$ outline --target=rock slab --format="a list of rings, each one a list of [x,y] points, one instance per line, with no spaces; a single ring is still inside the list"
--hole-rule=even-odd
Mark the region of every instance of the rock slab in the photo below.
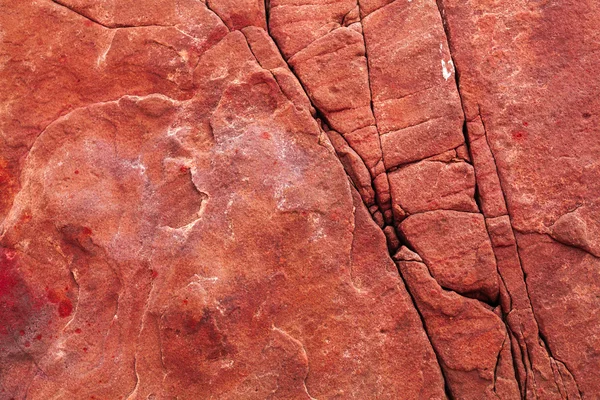
[[[600,201],[600,78],[598,71],[600,7],[593,2],[493,2],[446,0],[343,0],[325,1],[293,0],[42,0],[31,2],[0,0],[0,247],[0,399],[595,399],[600,397]]]

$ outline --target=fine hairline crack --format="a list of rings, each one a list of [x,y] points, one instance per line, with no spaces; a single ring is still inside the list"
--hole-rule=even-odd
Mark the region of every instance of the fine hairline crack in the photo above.
[[[65,8],[95,24],[99,25],[107,29],[131,28],[142,27],[169,27],[172,25],[148,24],[141,24],[137,25],[125,24],[119,24],[115,23],[111,24],[107,24],[102,22],[98,19],[84,13],[78,10],[74,7],[64,3],[62,0],[50,0],[55,4]]]

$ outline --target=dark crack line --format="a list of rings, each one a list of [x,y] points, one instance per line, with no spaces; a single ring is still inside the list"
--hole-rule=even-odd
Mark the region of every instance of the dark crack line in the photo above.
[[[461,145],[452,149],[446,150],[428,157],[421,159],[407,162],[396,165],[385,170],[389,173],[403,168],[409,166],[417,164],[423,162],[435,162],[447,164],[450,164],[458,162],[463,162],[473,166],[472,162],[464,159],[457,155],[448,161],[433,158],[439,157],[448,152],[453,150],[455,151],[463,145]],[[477,183],[475,183],[475,192],[474,199],[478,207],[478,213],[483,214],[479,203],[480,199],[477,198],[478,190]]]
[[[210,1],[208,0],[204,2],[206,9],[215,15],[228,30],[230,32],[232,31],[228,25],[227,25],[219,14],[211,8]]]
[[[445,363],[443,361],[432,341],[431,336],[427,328],[426,321],[419,308],[413,294],[410,290],[402,273],[397,263],[394,261],[399,275],[405,286],[406,291],[410,296],[413,306],[419,317],[425,334],[438,363],[438,367],[444,383],[444,391],[449,400],[454,399],[449,386],[449,380],[444,370]],[[363,23],[362,8],[360,4],[360,0],[357,0],[357,5],[359,9],[360,22],[364,48],[370,98],[370,106],[375,122],[375,127],[378,135],[378,142],[381,152],[381,161],[384,165],[384,171],[388,184],[388,188],[391,188],[390,180],[385,165],[381,135],[374,108],[373,93],[371,82],[371,74],[368,55],[368,51]],[[410,248],[412,247],[405,238],[401,235],[396,226],[394,214],[392,210],[392,226],[401,245],[404,245]],[[391,195],[391,189],[390,190],[390,202],[392,202]],[[392,208],[390,203],[390,210]],[[385,224],[385,216],[384,221]]]
[[[523,334],[523,325],[519,316],[519,323],[520,337],[522,338],[521,343],[519,346],[521,350],[526,376],[525,377],[525,386],[524,390],[526,394],[530,382],[533,387],[537,389],[537,384],[534,369],[534,367],[529,349],[527,348],[527,344]],[[531,376],[527,371],[527,365],[531,371]],[[527,361],[527,363],[524,362]]]
[[[425,320],[419,308],[413,295],[407,285],[406,280],[402,274],[400,269],[395,262],[399,275],[404,283],[407,292],[411,298],[414,307],[420,319],[425,333],[432,349],[436,357],[444,383],[444,391],[449,399],[454,399],[448,385],[448,380],[445,374],[442,360],[431,340],[431,336],[427,330]],[[374,108],[373,93],[371,82],[371,75],[368,55],[368,51],[363,23],[363,18],[361,17],[359,22],[361,26],[361,34],[363,41],[368,80],[368,85],[370,96],[370,106],[375,122],[375,126],[378,136],[378,142],[380,147],[382,160],[385,169],[385,165],[381,135]],[[392,225],[401,244],[406,246],[410,249],[412,247],[406,239],[396,227],[394,215],[392,211]],[[359,15],[362,15],[362,8],[360,4],[360,0],[357,0],[357,5],[359,8]],[[388,182],[388,187],[391,187],[387,171],[385,171],[386,178]],[[428,269],[430,268],[425,264]]]
[[[353,151],[354,151],[358,158],[361,160],[362,164],[369,173],[371,177],[371,186],[370,186],[374,193],[376,194],[376,188],[375,188],[373,183],[375,178],[371,176],[371,169],[368,168],[364,162],[364,161],[352,147],[348,142],[346,138],[343,134],[339,133],[338,132],[339,135],[344,141],[349,148]],[[358,188],[356,182],[353,181],[351,177],[348,176],[349,180],[358,192]],[[340,157],[336,149],[336,153],[339,160]],[[369,210],[369,207],[366,203],[365,205]],[[327,134],[327,132],[324,133]]]
[[[389,179],[385,166],[384,155],[382,143],[380,130],[378,125],[376,116],[374,108],[373,96],[373,92],[371,82],[371,75],[368,54],[366,39],[364,31],[364,27],[361,18],[360,22],[361,28],[361,34],[363,41],[365,62],[368,81],[368,86],[370,97],[370,101],[369,105],[375,122],[375,127],[377,132],[378,142],[381,153],[381,162],[383,163],[384,171],[388,184],[388,188],[391,187]],[[379,207],[385,222],[385,218],[384,213],[383,204],[379,203]],[[392,225],[395,230],[395,219],[392,211],[391,219]],[[361,12],[361,6],[359,0],[357,0],[357,5],[359,8],[359,16]],[[390,194],[390,210],[392,210],[391,201],[391,191]],[[380,197],[376,190],[376,196]],[[396,236],[398,236],[398,232],[396,232]]]
[[[495,166],[499,182],[500,189],[507,210],[507,214],[515,240],[516,252],[519,261],[519,265],[523,275],[523,280],[525,287],[525,292],[527,296],[531,311],[531,314],[537,327],[539,337],[545,348],[547,353],[552,360],[557,360],[553,355],[544,334],[542,333],[531,299],[529,286],[527,280],[527,274],[524,268],[519,248],[518,240],[515,234],[515,230],[506,193],[504,189],[502,176],[501,172],[498,168],[496,158],[489,141],[486,125],[482,115],[480,105],[478,105],[479,111],[479,116],[484,129],[484,136]],[[583,397],[581,391],[573,373],[569,369],[566,364],[560,361],[571,376],[575,385],[579,392],[581,397]],[[570,246],[579,250],[583,250],[574,246]],[[531,364],[532,371],[533,373],[533,364]],[[554,383],[558,386],[558,381]]]
[[[444,390],[448,399],[453,400],[454,398],[448,384],[449,381],[445,374],[443,365],[445,365],[432,342],[423,316],[417,305],[415,298],[409,289],[397,263],[394,261],[395,265],[406,291],[411,299],[414,308],[421,322],[424,333],[435,356],[441,376],[444,382]],[[322,124],[326,125],[327,119],[318,107],[316,107],[309,95],[307,89],[289,64],[278,44],[271,34],[269,22],[270,18],[270,0],[265,0],[265,10],[267,25],[267,33],[279,51],[282,58],[286,63],[289,69],[296,78],[314,109],[315,111],[315,119],[320,120]],[[375,120],[375,128],[377,129],[378,139],[382,157],[379,161],[383,163],[383,151],[380,134],[375,115],[373,103],[373,96],[370,79],[370,73],[366,42],[363,31],[361,34],[363,38],[363,42],[365,50],[365,59],[367,70],[370,98],[370,105],[371,111]],[[392,226],[402,245],[411,248],[410,244],[400,238],[399,233],[393,224]],[[384,173],[389,184],[389,178],[384,164]],[[360,4],[357,0],[357,4],[360,14]],[[379,207],[383,217],[383,211],[380,204]],[[339,135],[346,140],[343,134]],[[377,191],[373,190],[378,198]],[[391,253],[387,254],[393,258]],[[394,219],[392,212],[392,222]],[[362,31],[362,19],[361,22],[360,20]],[[353,179],[349,179],[351,183]],[[373,179],[371,183],[373,187]]]
[[[73,7],[63,3],[59,0],[50,0],[55,4],[65,8],[78,15],[90,21],[107,29],[131,28],[144,27],[173,27],[170,25],[148,24],[133,25],[123,24],[107,24],[103,23],[97,19],[82,13]]]
[[[473,161],[473,156],[468,135],[468,127],[467,125],[468,119],[466,114],[464,100],[460,88],[460,74],[459,69],[453,55],[453,46],[442,0],[435,0],[441,20],[445,35],[451,60],[453,65],[456,88],[463,112],[463,133],[465,145]],[[479,115],[481,119],[484,130],[485,139],[493,159],[499,181],[500,182],[500,173],[498,170],[496,160],[489,144],[486,127],[481,116],[481,110],[479,110]],[[505,288],[509,298],[511,310],[512,310],[512,296],[498,267],[498,259],[495,250],[494,255],[496,262],[496,270]],[[475,193],[475,199],[481,214],[485,216],[482,211],[478,184],[476,178]],[[517,255],[519,259],[519,264],[524,277],[524,281],[528,298],[532,309],[532,315],[534,315],[525,278],[525,273],[523,269],[521,259],[517,249]],[[507,211],[508,205],[506,195],[501,184],[500,187]],[[526,387],[521,389],[521,383],[515,374],[515,379],[522,393],[526,393]],[[505,328],[507,332],[511,330],[509,324],[502,318]],[[525,347],[525,352],[529,358],[529,352],[523,337],[523,344]],[[486,231],[491,244],[491,238],[486,223]],[[512,221],[508,215],[514,237],[514,231]],[[529,359],[530,366],[533,375],[533,365]],[[526,368],[525,372],[527,381],[529,375]],[[513,364],[517,361],[513,358]],[[505,315],[509,311],[504,311]]]
[[[401,242],[408,248],[412,251],[420,256],[422,260],[421,263],[426,267],[429,274],[435,281],[438,286],[446,293],[452,293],[467,299],[474,300],[482,304],[484,304],[492,308],[496,308],[499,304],[497,302],[487,301],[476,297],[472,297],[472,292],[464,293],[460,293],[453,289],[447,287],[443,285],[437,280],[430,267],[426,260],[413,247],[408,239],[401,230],[398,233],[398,237]],[[434,212],[432,211],[426,211],[429,212]]]
[[[315,115],[316,119],[320,120],[322,124],[329,128],[326,123],[326,118],[321,112],[315,105],[310,98],[304,86],[300,80],[293,72],[291,68],[288,63],[288,68],[290,71],[296,78],[298,82],[301,86],[311,105],[315,111]],[[265,71],[269,72],[278,86],[280,91],[288,100],[291,104],[295,106],[293,100],[288,97],[283,91],[276,77],[270,69],[265,68],[261,65],[259,60],[249,43],[248,38],[244,35],[247,44],[250,51],[254,57],[256,61]],[[349,181],[356,190],[358,191],[357,183],[353,181],[346,171],[346,174]],[[339,135],[344,141],[348,146],[351,149],[356,152],[349,144],[343,134],[340,133]],[[377,193],[373,185],[373,181],[371,178],[371,187],[374,193]],[[339,161],[340,156],[334,146],[334,150]],[[364,163],[363,159],[359,157],[361,161],[367,170],[369,170]],[[320,128],[319,129],[323,131],[327,136],[327,131]],[[283,59],[283,56],[280,51],[281,58]],[[274,39],[271,37],[272,41],[275,43]],[[345,169],[342,163],[342,167]],[[283,60],[285,61],[287,65],[287,61]]]
[[[523,353],[521,346],[518,339],[512,331],[511,329],[507,329],[507,333],[509,338],[511,357],[512,359],[512,366],[520,393],[523,399],[525,397],[528,377],[527,376]],[[524,368],[525,376],[521,376],[521,373],[520,373],[516,363],[519,359]],[[513,339],[514,339],[518,347],[516,350],[513,343]],[[506,315],[503,315],[503,320],[506,325]],[[515,354],[517,349],[519,352],[519,354]],[[523,385],[521,384],[521,380],[523,380]]]
[[[431,340],[431,336],[428,330],[425,317],[422,315],[421,311],[418,306],[415,298],[413,294],[406,283],[406,279],[403,275],[399,266],[397,262],[394,261],[399,275],[403,282],[405,289],[409,296],[420,320],[426,337],[436,358],[438,365],[440,373],[444,382],[444,390],[445,394],[449,400],[454,400],[454,397],[452,393],[448,384],[449,380],[446,375],[444,368],[444,366],[447,367],[443,361],[436,348]]]
[[[553,361],[562,364],[571,377],[576,387],[581,398],[583,399],[583,394],[573,374],[569,369],[566,364],[566,363],[554,356],[546,336],[542,331],[539,324],[534,312],[533,311],[533,305],[531,305],[532,309],[532,314],[538,328],[538,335],[546,351]],[[557,368],[562,380],[562,376],[557,366]],[[554,381],[557,385],[558,387],[558,382]],[[564,380],[563,383],[564,386]]]
[[[439,116],[415,123],[411,125],[405,126],[398,129],[387,131],[383,133],[380,134],[380,136],[384,136],[389,135],[395,133],[401,132],[404,130],[422,125],[432,121],[436,121],[436,120],[444,118],[446,116]],[[373,111],[373,107],[372,105],[372,109]],[[372,101],[371,104],[373,104]]]

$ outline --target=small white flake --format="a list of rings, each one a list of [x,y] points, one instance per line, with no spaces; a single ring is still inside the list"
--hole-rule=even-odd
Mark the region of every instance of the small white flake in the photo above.
[[[447,80],[451,77],[453,72],[454,72],[454,66],[452,60],[448,61],[447,63],[442,58],[441,62],[442,66],[442,73],[445,80]]]

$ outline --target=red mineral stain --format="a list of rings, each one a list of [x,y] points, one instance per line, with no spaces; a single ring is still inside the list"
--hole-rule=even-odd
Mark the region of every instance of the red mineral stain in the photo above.
[[[152,279],[154,279],[158,277],[158,272],[155,270],[151,270],[151,275]]]
[[[79,170],[75,170],[74,172],[75,174],[79,174]]]
[[[38,340],[38,341],[42,339],[42,335],[41,334],[37,334],[39,335],[36,335],[35,339]]]
[[[31,342],[25,342],[24,345],[24,347],[29,348],[31,344],[29,343]]]
[[[513,131],[512,134],[513,139],[517,141],[521,141],[527,138],[527,132],[523,131]]]
[[[72,312],[73,308],[73,306],[70,300],[66,299],[65,300],[61,300],[59,304],[58,311],[60,317],[63,318],[70,316]]]
[[[61,318],[67,317],[71,315],[73,308],[72,302],[68,299],[64,293],[55,291],[56,290],[46,288],[48,301],[53,304],[58,304],[58,313]],[[69,287],[66,287],[65,290],[68,291]]]
[[[85,352],[89,351],[88,350],[88,348],[87,347],[83,347],[82,351],[83,350]]]
[[[24,336],[25,335],[25,331],[24,330],[20,330],[19,333],[20,336]]]
[[[181,166],[180,167],[180,172],[185,173],[187,173],[189,171],[189,167],[188,167],[184,165],[183,165]]]
[[[188,304],[188,300],[186,299],[184,299],[183,302],[184,305],[187,305]]]
[[[74,332],[77,334],[81,334],[82,330],[80,328],[76,328]]]
[[[92,230],[88,227],[83,227],[82,230],[82,234],[86,235],[87,236],[91,236],[92,234]]]
[[[61,300],[61,298],[56,291],[47,289],[47,297],[49,302],[53,304],[58,304]]]
[[[264,139],[271,139],[271,135],[267,132],[262,132],[261,137]]]
[[[524,121],[523,124],[523,126],[527,127],[529,124],[528,122]]]

